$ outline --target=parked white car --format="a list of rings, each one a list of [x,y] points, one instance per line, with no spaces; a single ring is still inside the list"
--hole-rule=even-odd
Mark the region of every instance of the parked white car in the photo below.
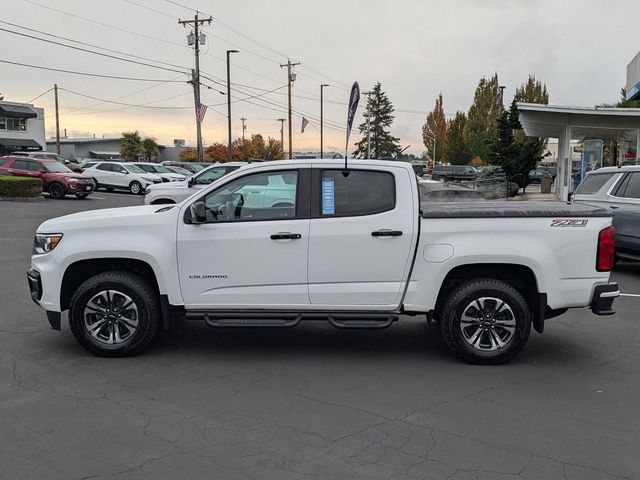
[[[103,161],[96,163],[85,169],[84,175],[93,178],[96,185],[96,189],[101,188],[111,191],[115,189],[127,190],[134,195],[143,194],[148,186],[162,183],[162,178],[155,174],[147,172],[134,163]]]
[[[161,164],[149,162],[136,162],[135,165],[139,166],[143,170],[149,173],[155,174],[161,177],[164,182],[173,182],[185,180],[187,177],[186,175],[178,174],[170,170],[165,166]]]
[[[148,188],[145,193],[145,204],[167,204],[180,203],[198,190],[209,185],[213,182],[247,164],[247,162],[227,162],[213,165],[204,169],[190,177],[188,180],[159,185],[153,185]]]
[[[250,164],[223,177],[177,205],[127,207],[78,213],[45,221],[37,230],[28,278],[32,299],[45,310],[52,329],[61,329],[61,312],[69,310],[69,327],[80,344],[97,355],[122,356],[142,352],[160,331],[183,319],[200,320],[212,327],[292,327],[303,321],[323,321],[340,328],[385,328],[408,315],[436,321],[451,351],[466,361],[491,365],[508,361],[525,346],[532,328],[542,334],[546,320],[573,308],[590,307],[594,314],[611,315],[613,300],[619,295],[618,284],[608,281],[615,254],[611,211],[597,207],[559,202],[500,202],[436,203],[422,200],[414,171],[409,163],[377,160],[352,160],[346,173],[340,160],[299,159]],[[572,317],[575,323],[587,313]]]

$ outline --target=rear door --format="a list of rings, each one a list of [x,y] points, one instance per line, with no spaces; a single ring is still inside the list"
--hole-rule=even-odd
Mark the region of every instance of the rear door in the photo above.
[[[312,215],[309,239],[309,293],[312,306],[365,310],[393,309],[399,304],[410,268],[414,247],[417,212],[416,192],[410,187],[415,180],[405,168],[386,167],[380,170],[373,167],[356,167],[345,178],[341,168],[314,168],[312,179]]]
[[[613,211],[614,215],[613,224],[616,230],[616,248],[622,253],[628,253],[636,255],[640,255],[640,172],[631,172],[621,181],[620,186],[613,190],[611,198],[615,202],[609,202],[608,206]]]
[[[102,186],[114,186],[112,167],[114,166],[110,163],[105,163],[101,163],[96,166],[95,169],[92,169],[91,174],[98,182]]]
[[[34,176],[35,172],[29,168],[30,161],[25,159],[16,159],[12,163],[7,170],[10,175],[17,176],[21,176],[25,177]]]

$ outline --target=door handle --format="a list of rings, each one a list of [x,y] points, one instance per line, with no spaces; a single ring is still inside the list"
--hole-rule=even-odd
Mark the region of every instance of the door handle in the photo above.
[[[403,232],[399,230],[395,230],[384,229],[371,232],[372,237],[393,237],[402,236]]]
[[[280,232],[282,233],[273,234],[269,237],[273,240],[297,239],[301,239],[301,234],[285,232]]]

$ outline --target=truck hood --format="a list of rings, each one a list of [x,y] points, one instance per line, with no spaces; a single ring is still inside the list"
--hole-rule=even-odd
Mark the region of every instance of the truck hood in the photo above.
[[[37,233],[63,233],[73,230],[109,228],[138,229],[151,225],[157,225],[161,223],[166,223],[168,227],[175,224],[175,218],[178,214],[179,209],[172,205],[151,205],[145,206],[124,207],[80,212],[47,220],[38,227]]]

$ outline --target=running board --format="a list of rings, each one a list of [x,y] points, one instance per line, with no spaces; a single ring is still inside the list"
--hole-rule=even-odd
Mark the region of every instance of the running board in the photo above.
[[[390,327],[400,316],[396,313],[343,312],[338,313],[328,312],[276,312],[254,311],[196,311],[192,310],[185,312],[188,320],[204,320],[206,325],[216,328],[289,328],[297,326],[301,321],[324,321],[336,328],[347,329],[381,329]]]

